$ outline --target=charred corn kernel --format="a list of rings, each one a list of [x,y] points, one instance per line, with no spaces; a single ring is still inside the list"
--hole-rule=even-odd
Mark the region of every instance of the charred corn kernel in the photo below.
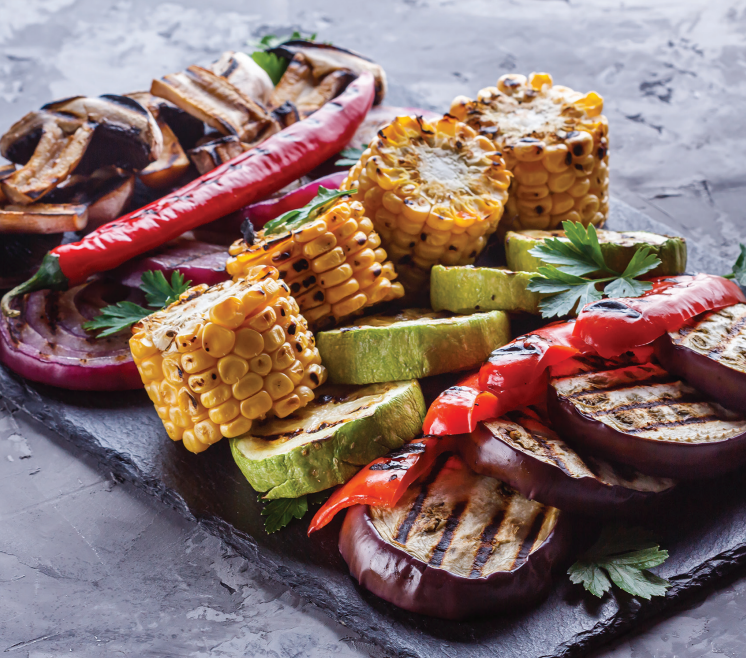
[[[324,234],[327,230],[327,223],[322,219],[318,219],[295,232],[295,241],[301,243],[307,243]]]
[[[593,91],[583,95],[567,87],[555,85],[547,73],[532,73],[529,77],[513,74],[502,76],[495,87],[488,87],[478,92],[476,102],[459,95],[451,104],[450,114],[493,140],[496,149],[503,152],[507,168],[514,176],[500,230],[537,228],[556,229],[560,227],[560,217],[566,213],[566,198],[556,207],[556,195],[568,193],[575,199],[588,195],[598,198],[608,195],[608,175],[595,176],[600,166],[608,163],[608,120],[602,115],[603,99]],[[547,186],[552,194],[552,208],[548,221],[546,214],[536,212],[535,206],[519,203],[531,200],[540,186]],[[603,225],[609,209],[601,204],[592,212],[594,201],[574,201],[576,210],[581,204],[584,210],[583,221]],[[593,190],[576,183],[593,176]],[[454,257],[450,254],[446,257],[454,264]]]
[[[312,389],[316,388],[325,382],[327,374],[324,368],[316,364],[312,364],[306,368],[306,372],[302,381],[301,385],[305,386]]]
[[[448,240],[476,224],[482,225],[481,233],[492,234],[501,218],[510,178],[504,170],[504,163],[491,141],[451,117],[447,116],[431,125],[409,117],[399,117],[381,131],[343,184],[345,189],[356,189],[355,200],[363,204],[383,247],[379,255],[377,239],[357,240],[359,248],[366,247],[365,256],[352,268],[356,271],[372,267],[367,249],[373,250],[376,262],[383,263],[388,253],[398,272],[407,280],[404,287],[412,290],[424,283],[425,290],[429,277],[415,274],[418,269],[427,269],[438,260],[435,253],[429,259],[417,256],[422,232],[443,234],[438,246],[446,245]],[[334,313],[356,309],[370,284],[360,284],[360,292],[332,305]],[[387,276],[389,283],[376,288],[378,296],[385,287],[387,299],[399,294],[402,286],[393,286]],[[354,236],[341,247],[348,249],[356,247]]]
[[[299,396],[293,393],[279,400],[275,401],[273,408],[274,413],[278,418],[283,418],[289,415],[301,407],[301,400]]]
[[[359,224],[355,219],[351,218],[339,227],[334,230],[334,234],[338,242],[344,241],[350,236],[357,232]]]
[[[549,195],[551,189],[546,185],[541,185],[537,186],[521,186],[516,195],[519,200],[536,200],[541,199]],[[572,175],[572,181],[574,182],[576,176]]]
[[[563,214],[573,209],[575,199],[567,193],[558,193],[556,194],[552,194],[552,205],[551,214],[554,215]]]
[[[344,317],[353,313],[363,308],[367,302],[367,297],[365,293],[361,292],[349,297],[338,303],[332,305],[332,310],[336,317]]]
[[[194,288],[169,307],[141,320],[132,339],[135,353],[144,356],[134,357],[149,395],[169,435],[175,440],[181,439],[187,449],[198,453],[224,436],[237,436],[249,430],[253,419],[274,413],[274,399],[280,404],[279,413],[284,413],[294,405],[305,405],[310,399],[308,395],[298,396],[292,392],[306,379],[306,364],[323,377],[325,373],[306,321],[276,268],[261,263],[244,268],[243,277],[211,287],[201,286]],[[337,224],[347,221],[343,211],[335,217]],[[157,349],[153,354],[150,345]]]
[[[263,417],[272,409],[273,401],[271,397],[267,391],[263,390],[255,395],[241,402],[240,407],[241,414],[245,417],[251,420],[255,420]]]
[[[569,195],[577,199],[582,197],[589,193],[590,187],[590,180],[587,178],[576,178],[575,182],[567,191]]]
[[[343,263],[342,265],[320,275],[318,279],[318,284],[324,289],[336,286],[350,278],[353,273],[353,269],[349,263]]]
[[[332,250],[337,245],[337,238],[332,232],[325,232],[324,234],[308,243],[303,246],[303,255],[307,258],[314,259]]]
[[[155,354],[159,351],[148,335],[142,334],[136,334],[130,341],[130,348],[134,357],[142,360]]]

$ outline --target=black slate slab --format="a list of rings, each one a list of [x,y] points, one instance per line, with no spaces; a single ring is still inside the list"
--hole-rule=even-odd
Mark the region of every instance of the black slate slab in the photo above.
[[[306,521],[296,522],[281,533],[265,534],[256,497],[232,461],[226,440],[197,457],[169,440],[144,392],[83,394],[31,384],[0,367],[0,394],[46,425],[99,458],[107,470],[124,479],[130,480],[204,526],[264,568],[267,573],[326,610],[330,615],[375,642],[383,655],[423,657],[440,654],[476,657],[497,655],[507,658],[538,658],[542,656],[578,656],[610,639],[746,562],[746,490],[741,486],[742,472],[712,483],[700,483],[682,492],[675,506],[663,517],[655,520],[655,529],[672,556],[658,572],[674,584],[666,598],[647,603],[623,595],[594,600],[559,574],[550,597],[543,604],[523,614],[466,623],[443,622],[408,614],[359,589],[349,576],[335,546],[339,521],[309,540],[305,535]],[[668,229],[618,201],[613,204],[608,228],[664,231]],[[729,265],[720,258],[690,245],[690,271],[725,272]],[[594,528],[584,523],[582,531],[591,534]]]

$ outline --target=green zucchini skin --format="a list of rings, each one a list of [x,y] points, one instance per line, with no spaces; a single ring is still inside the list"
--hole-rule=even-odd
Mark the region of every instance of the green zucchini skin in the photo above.
[[[433,310],[438,311],[444,310],[465,314],[496,310],[512,312],[540,313],[538,305],[542,295],[527,290],[528,282],[537,274],[533,273],[494,268],[466,266],[449,266],[435,265],[431,271],[430,299]]]
[[[274,419],[261,426],[262,436],[248,434],[230,440],[231,450],[235,461],[255,491],[266,492],[265,499],[294,498],[345,483],[363,466],[414,438],[421,430],[426,408],[418,381],[405,381],[352,389],[327,386],[317,390],[317,398],[303,409],[284,419]],[[350,413],[335,419],[323,414],[332,406],[349,403]],[[296,429],[313,430],[306,434],[299,434]],[[319,429],[320,422],[327,422],[327,427]],[[375,396],[384,396],[376,401]],[[314,416],[319,420],[314,425]]]
[[[461,316],[432,312],[425,309],[411,309],[395,316],[373,316],[342,328],[316,333],[316,343],[329,376],[329,381],[336,384],[363,384],[420,378],[472,368],[481,365],[493,350],[507,343],[510,339],[509,319],[505,313],[498,311]]]

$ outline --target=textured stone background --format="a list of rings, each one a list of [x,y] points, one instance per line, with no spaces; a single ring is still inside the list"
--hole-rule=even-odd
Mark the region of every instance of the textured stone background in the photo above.
[[[57,97],[147,89],[151,78],[193,63],[207,63],[225,49],[239,49],[257,35],[298,27],[373,57],[387,69],[391,86],[389,102],[445,110],[454,94],[472,94],[507,71],[549,70],[559,83],[603,94],[611,124],[612,193],[707,248],[735,254],[744,229],[746,117],[746,2],[657,2],[652,6],[597,1],[379,0],[375,2],[203,0],[168,3],[155,0],[0,0],[0,132],[29,110]],[[283,589],[266,584],[245,559],[226,552],[219,541],[129,485],[113,482],[104,468],[22,416],[0,408],[0,651],[36,657],[130,655],[165,656],[367,656],[368,649],[350,629],[340,627]],[[742,574],[701,600],[599,654],[617,658],[667,658],[745,655],[746,577]]]

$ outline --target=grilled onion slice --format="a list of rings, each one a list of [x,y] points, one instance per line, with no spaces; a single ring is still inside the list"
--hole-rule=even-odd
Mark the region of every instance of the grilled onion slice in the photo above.
[[[692,319],[676,331],[664,335],[655,342],[656,357],[668,371],[684,379],[725,406],[746,415],[746,304],[737,304],[719,310],[706,313]]]
[[[567,520],[559,510],[528,500],[498,480],[476,474],[468,468],[460,457],[444,453],[423,480],[416,482],[393,508],[356,506],[348,510],[339,538],[340,552],[360,585],[387,601],[412,612],[450,619],[457,619],[512,610],[538,602],[548,592],[552,566],[563,557],[568,541]]]
[[[589,372],[550,379],[548,410],[553,425],[565,441],[581,449],[631,466],[650,475],[688,479],[711,477],[735,469],[746,462],[746,418],[728,410],[656,364],[649,363],[595,372]]]

